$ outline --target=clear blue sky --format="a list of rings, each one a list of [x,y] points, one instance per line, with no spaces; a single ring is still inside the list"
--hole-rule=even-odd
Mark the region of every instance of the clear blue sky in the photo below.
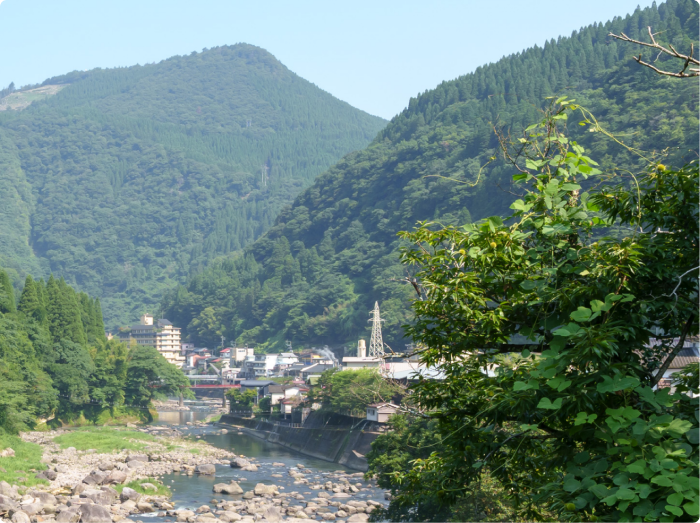
[[[144,64],[214,46],[246,42],[265,48],[296,73],[339,98],[370,113],[389,118],[404,109],[410,97],[502,57],[598,21],[605,21],[651,4],[651,0],[588,0],[579,2],[556,0],[354,0],[350,1],[316,0],[253,1],[207,0],[0,0],[0,88],[14,81],[17,86],[41,82],[47,78],[74,70]]]

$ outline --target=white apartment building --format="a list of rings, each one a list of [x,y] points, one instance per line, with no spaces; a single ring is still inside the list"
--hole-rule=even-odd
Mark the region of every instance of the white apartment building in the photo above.
[[[154,325],[154,319],[152,315],[148,314],[144,314],[140,319],[140,324],[132,325],[130,331],[125,333],[120,333],[120,339],[128,343],[133,339],[137,344],[151,346],[157,349],[165,358],[168,362],[173,364],[180,368],[185,364],[185,358],[181,353],[181,337],[180,328],[174,327],[171,322],[166,319],[158,319]]]

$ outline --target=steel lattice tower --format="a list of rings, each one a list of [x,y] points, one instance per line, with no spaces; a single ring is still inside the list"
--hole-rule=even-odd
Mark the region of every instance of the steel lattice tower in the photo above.
[[[378,302],[375,302],[375,307],[370,313],[373,317],[369,320],[373,323],[369,349],[369,356],[372,358],[384,358],[384,347],[381,328],[381,322],[383,321],[380,316]]]

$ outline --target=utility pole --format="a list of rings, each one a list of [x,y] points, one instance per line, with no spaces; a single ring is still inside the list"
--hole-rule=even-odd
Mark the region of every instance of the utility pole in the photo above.
[[[369,349],[369,356],[372,358],[384,358],[384,347],[381,328],[381,322],[383,321],[380,316],[378,302],[375,302],[375,308],[369,313],[373,316],[368,321],[372,322],[372,330]]]

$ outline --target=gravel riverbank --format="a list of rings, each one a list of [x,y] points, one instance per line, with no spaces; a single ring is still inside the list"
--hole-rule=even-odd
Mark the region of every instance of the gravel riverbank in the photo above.
[[[321,476],[302,464],[287,466],[281,463],[265,463],[198,441],[184,438],[177,429],[153,426],[139,430],[155,437],[138,450],[122,450],[109,453],[88,449],[63,448],[53,439],[70,431],[35,432],[22,434],[23,440],[41,445],[47,469],[37,474],[49,483],[29,488],[0,482],[0,520],[15,523],[67,523],[138,522],[142,518],[155,516],[161,521],[200,523],[236,522],[251,523],[259,521],[273,523],[290,520],[300,523],[304,521],[345,521],[352,523],[367,521],[369,513],[382,503],[366,499],[367,484],[363,481],[362,474],[338,471]],[[231,468],[240,473],[253,473],[260,482],[244,489],[236,480],[217,482],[213,478],[212,495],[215,499],[202,499],[200,505],[177,509],[161,483],[149,479],[174,474],[213,477]],[[306,492],[286,491],[283,485],[296,486]]]

